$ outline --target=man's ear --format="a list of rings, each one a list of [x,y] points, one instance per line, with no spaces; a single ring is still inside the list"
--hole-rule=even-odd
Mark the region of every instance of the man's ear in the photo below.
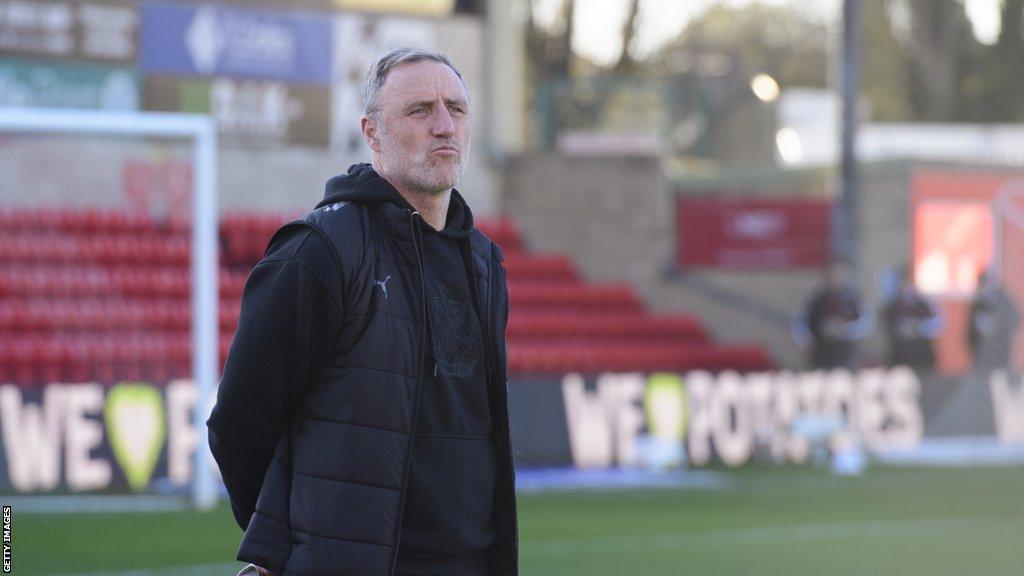
[[[365,115],[361,117],[361,130],[368,145],[374,152],[380,152],[379,133],[375,120],[368,116]]]

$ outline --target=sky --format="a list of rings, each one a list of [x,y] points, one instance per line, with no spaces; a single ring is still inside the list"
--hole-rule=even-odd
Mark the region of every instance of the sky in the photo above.
[[[627,16],[628,0],[576,0],[576,29],[573,42],[577,52],[599,63],[610,64],[617,59],[621,51],[621,29]],[[639,27],[636,55],[642,57],[654,51],[665,42],[675,37],[688,20],[719,1],[733,5],[747,4],[755,0],[640,0]],[[999,0],[965,0],[967,13],[979,41],[990,44],[995,42],[999,32]],[[830,23],[838,20],[842,0],[821,0],[814,2],[795,0],[760,0],[769,4],[796,4],[811,17]],[[539,0],[536,16],[541,24],[551,23],[556,17],[563,0]]]

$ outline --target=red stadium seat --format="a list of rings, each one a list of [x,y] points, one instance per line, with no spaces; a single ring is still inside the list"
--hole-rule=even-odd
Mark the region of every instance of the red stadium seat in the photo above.
[[[0,208],[0,380],[29,385],[47,381],[113,381],[125,378],[158,381],[191,375],[190,224],[187,218],[173,217],[158,221],[143,213],[90,208]],[[756,370],[772,365],[761,347],[714,346],[696,316],[649,316],[629,284],[586,284],[567,255],[527,253],[516,224],[508,218],[481,219],[477,225],[503,248],[512,304],[508,328],[510,372],[515,375],[552,374],[568,372],[686,370],[694,368]],[[222,364],[237,326],[241,295],[250,269],[262,255],[273,232],[291,217],[274,214],[243,213],[226,215],[220,224],[221,252],[218,319],[219,333],[218,351]]]
[[[578,273],[568,256],[562,254],[548,255],[529,255],[522,253],[514,253],[505,257],[504,263],[509,281],[519,282],[529,280],[538,281],[575,282],[579,280]]]
[[[665,318],[633,312],[559,312],[546,313],[514,312],[510,315],[507,336],[511,342],[521,343],[562,342],[593,343],[642,342],[663,343],[667,342],[684,343],[704,342],[707,336],[697,319],[690,317],[673,317]]]
[[[592,310],[627,312],[641,312],[642,308],[630,286],[621,284],[607,285],[584,285],[576,283],[524,282],[509,282],[510,299],[513,309],[524,311],[594,311]]]
[[[490,238],[501,247],[506,257],[523,250],[522,240],[518,228],[512,220],[505,218],[481,218],[476,221],[476,226]]]

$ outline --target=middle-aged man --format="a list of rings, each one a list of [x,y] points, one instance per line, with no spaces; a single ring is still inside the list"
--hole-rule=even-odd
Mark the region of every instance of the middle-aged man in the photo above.
[[[372,164],[356,165],[327,183],[325,198],[312,213],[279,229],[246,284],[238,326],[209,423],[210,446],[221,470],[237,522],[245,531],[237,559],[253,564],[242,572],[308,576],[375,576],[404,575],[515,576],[517,572],[517,524],[507,407],[505,332],[509,302],[500,248],[475,228],[469,207],[454,187],[466,167],[470,143],[470,102],[464,78],[444,55],[423,50],[399,49],[382,56],[367,73],[363,89],[365,108],[361,129],[372,152]]]

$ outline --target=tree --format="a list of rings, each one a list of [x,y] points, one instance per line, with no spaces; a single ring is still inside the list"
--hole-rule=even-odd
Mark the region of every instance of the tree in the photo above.
[[[1001,11],[1001,30],[996,44],[992,49],[989,65],[984,68],[987,73],[985,87],[988,103],[987,109],[995,116],[993,120],[1007,122],[1015,121],[1020,122],[1024,121],[1024,107],[1020,95],[1024,90],[1024,12],[1024,0],[1003,0]]]
[[[716,4],[690,21],[675,39],[655,54],[649,63],[651,68],[668,73],[678,73],[696,67],[715,72],[724,70],[722,56],[730,60],[728,67],[735,67],[745,74],[766,73],[774,77],[781,86],[826,87],[828,66],[827,53],[829,35],[826,26],[809,20],[790,6],[753,3],[739,6]]]
[[[1003,0],[1000,11],[1001,29],[996,45],[986,47],[974,37],[962,0],[903,0],[909,9],[911,20],[910,39],[905,49],[909,62],[909,82],[912,98],[911,119],[926,121],[1012,122],[1024,120],[1024,106],[1019,97],[1024,89],[1024,0]]]
[[[918,120],[947,121],[954,119],[960,106],[962,83],[969,72],[967,64],[979,46],[974,36],[963,5],[960,1],[909,0],[911,18],[910,51],[912,96]]]
[[[534,16],[536,0],[530,0],[530,5],[527,11],[526,34],[526,51],[528,55],[529,72],[535,86],[553,78],[569,77],[573,59],[572,42],[575,8],[575,0],[563,0],[559,11],[560,16],[557,22],[550,28],[541,27]]]
[[[630,53],[630,48],[636,35],[637,29],[637,18],[639,11],[639,0],[630,0],[628,15],[622,29],[622,48],[619,59],[612,69],[617,74],[633,73],[637,67],[637,63]]]
[[[584,90],[586,97],[580,99],[574,90],[579,87],[569,79],[575,78],[608,75],[627,76],[641,71],[641,65],[634,60],[629,52],[637,31],[637,18],[639,11],[639,0],[630,0],[627,18],[621,30],[623,49],[617,62],[609,68],[601,66],[575,54],[572,48],[572,39],[576,6],[575,0],[560,0],[559,17],[553,25],[545,27],[540,25],[533,16],[538,0],[530,0],[526,30],[526,49],[528,57],[529,94],[527,99],[538,113],[531,129],[539,131],[536,135],[550,144],[559,127],[572,125],[592,126],[608,112],[607,107],[609,100],[614,98],[613,90]]]
[[[806,17],[793,5],[770,5],[754,2],[741,5],[720,3],[713,5],[687,23],[677,37],[653,55],[645,64],[648,70],[676,81],[671,139],[677,151],[693,156],[745,162],[769,162],[772,156],[773,111],[756,98],[750,89],[751,79],[758,74],[766,74],[774,78],[781,87],[826,87],[828,83],[828,51],[830,36],[825,24]]]
[[[869,105],[870,118],[875,121],[905,121],[911,117],[911,108],[908,73],[910,65],[905,52],[905,47],[897,37],[895,28],[891,20],[891,2],[874,0],[862,3],[861,54],[861,82],[862,92]]]
[[[796,0],[783,4],[717,2],[690,20],[675,38],[644,60],[637,60],[631,51],[638,33],[639,0],[628,0],[627,17],[621,29],[623,51],[613,65],[603,66],[585,59],[572,51],[573,20],[578,6],[574,0],[561,0],[554,25],[539,27],[530,10],[527,45],[531,81],[528,88],[551,138],[557,128],[606,128],[618,111],[657,107],[671,122],[662,123],[677,146],[700,155],[717,155],[716,149],[734,148],[745,136],[725,138],[714,135],[732,130],[739,135],[756,123],[742,114],[759,106],[747,86],[754,74],[767,73],[783,87],[833,88],[838,70],[838,31],[806,15]],[[1001,0],[1002,28],[996,45],[986,47],[974,37],[963,0],[864,0],[861,4],[861,89],[873,121],[936,121],[1005,122],[1024,120],[1024,29],[1024,0]],[[662,82],[672,85],[652,101],[625,95]]]

